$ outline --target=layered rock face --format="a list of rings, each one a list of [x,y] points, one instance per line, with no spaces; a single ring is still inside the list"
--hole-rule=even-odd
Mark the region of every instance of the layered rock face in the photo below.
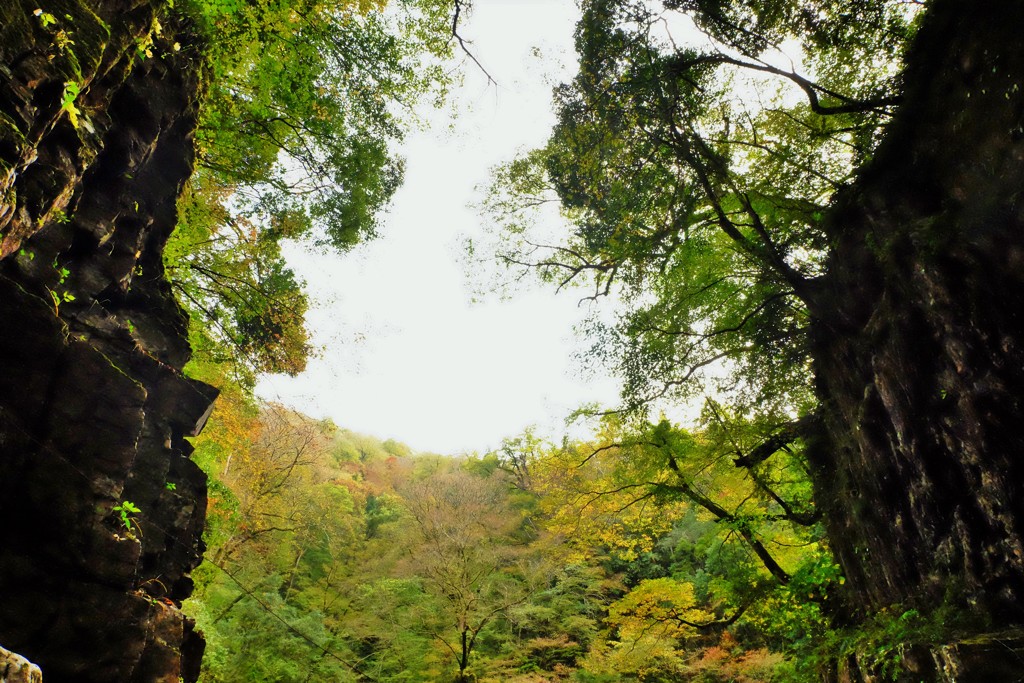
[[[1024,622],[1024,261],[1024,94],[1019,83],[1024,71],[1024,45],[1016,28],[1024,18],[1020,3],[969,4],[938,0],[932,3],[908,62],[907,95],[875,158],[831,213],[835,249],[814,318],[815,358],[825,429],[814,449],[818,498],[825,506],[831,541],[847,576],[853,604],[868,613],[893,604],[928,611],[946,602],[971,630],[1012,628]],[[1018,668],[1020,654],[1005,646],[993,649]],[[967,674],[959,680],[997,680]]]
[[[181,369],[188,359],[187,321],[162,274],[161,249],[176,222],[175,201],[191,170],[199,81],[187,38],[173,19],[161,15],[167,4],[133,0],[0,0],[0,325],[0,521],[0,644],[38,663],[46,681],[190,681],[196,679],[203,645],[177,607],[192,592],[188,572],[199,562],[206,501],[205,477],[189,459],[188,437],[202,428],[216,391],[182,376]]]

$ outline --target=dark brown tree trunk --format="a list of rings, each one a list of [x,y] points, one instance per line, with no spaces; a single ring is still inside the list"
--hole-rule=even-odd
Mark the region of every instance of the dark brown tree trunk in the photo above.
[[[1024,622],[1024,497],[1024,159],[1024,3],[935,0],[908,58],[905,100],[874,159],[865,167],[854,187],[840,198],[829,217],[834,254],[812,302],[817,388],[823,407],[823,429],[811,446],[815,481],[835,552],[846,573],[853,604],[868,612],[890,604],[931,607],[946,599],[994,627]]]
[[[466,674],[466,669],[468,668],[469,646],[468,629],[463,628],[461,635],[461,654],[459,662],[459,675],[458,679],[459,683],[466,683],[467,679]]]

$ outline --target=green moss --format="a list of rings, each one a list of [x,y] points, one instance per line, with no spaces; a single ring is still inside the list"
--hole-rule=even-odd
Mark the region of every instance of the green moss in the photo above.
[[[35,43],[31,13],[26,11],[20,3],[12,2],[2,2],[0,6],[0,64],[10,64],[14,55],[22,54]]]
[[[985,632],[991,626],[978,616],[967,611],[958,599],[959,589],[951,587],[943,599],[926,610],[907,604],[890,606],[877,611],[855,626],[828,630],[799,647],[795,654],[794,680],[811,680],[835,663],[853,658],[880,681],[902,681],[906,665],[905,656],[915,650],[927,651],[950,643],[967,642],[962,634]]]
[[[66,63],[68,77],[80,81],[89,77],[97,71],[110,38],[110,27],[82,0],[38,0],[40,8],[57,18],[57,23],[44,29],[38,29],[50,35],[54,47]],[[59,37],[59,31],[64,31],[71,42],[61,47]]]
[[[8,150],[19,156],[21,151],[27,144],[26,138],[13,119],[0,111],[0,149]]]

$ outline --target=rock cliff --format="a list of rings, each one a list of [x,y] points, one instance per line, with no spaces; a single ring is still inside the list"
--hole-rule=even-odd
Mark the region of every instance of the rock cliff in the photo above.
[[[187,321],[162,274],[161,249],[176,222],[175,201],[192,167],[192,140],[200,91],[197,60],[187,31],[165,13],[168,5],[141,0],[0,0],[0,304],[2,373],[0,379],[0,644],[38,663],[46,681],[190,681],[196,679],[203,643],[177,608],[192,590],[188,572],[199,562],[206,501],[205,477],[189,459],[187,436],[198,433],[217,391],[181,375],[190,353],[186,339]]]
[[[820,499],[826,507],[830,536],[859,604],[870,610],[898,603],[931,607],[947,598],[998,626],[1019,625],[1024,598],[1024,469],[1019,454],[1024,443],[1020,420],[1024,390],[1024,246],[1021,241],[1024,212],[1019,180],[1024,176],[1024,101],[1017,82],[1024,71],[1024,46],[1013,27],[1024,18],[1021,5],[995,3],[978,12],[954,1],[935,0],[910,55],[905,99],[873,161],[832,209],[831,222],[834,247],[814,325],[819,395],[822,399],[825,431],[815,451]]]
[[[1009,672],[1020,671],[1022,608],[1024,601],[1024,510],[1021,419],[1024,391],[1024,204],[1019,186],[1024,173],[1024,101],[1018,84],[1024,69],[1024,44],[1015,28],[1024,18],[1024,7],[1016,3],[963,4],[952,0],[934,0],[909,55],[904,100],[873,159],[834,204],[830,216],[833,251],[813,316],[816,371],[824,428],[812,448],[817,496],[823,507],[831,544],[846,575],[853,621],[894,605],[930,613],[941,606],[949,617],[945,627],[963,640],[923,655],[906,680],[1010,681]]]

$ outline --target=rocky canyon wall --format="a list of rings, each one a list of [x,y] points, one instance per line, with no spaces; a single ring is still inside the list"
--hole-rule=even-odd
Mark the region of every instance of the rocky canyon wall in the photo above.
[[[943,638],[963,641],[919,655],[906,680],[1013,681],[1022,664],[1024,584],[1024,483],[1022,413],[1024,409],[1024,200],[1024,97],[1018,84],[1024,71],[1024,45],[1015,27],[1024,19],[1024,6],[1017,3],[970,5],[952,0],[933,1],[909,56],[904,100],[875,155],[830,210],[832,254],[813,316],[814,355],[824,428],[812,448],[817,498],[824,508],[830,540],[846,576],[853,622],[887,609],[943,615]]]
[[[167,12],[167,4],[138,0],[0,0],[0,359],[0,645],[38,663],[46,681],[191,681],[196,679],[203,645],[178,608],[191,591],[190,570],[199,562],[206,501],[205,477],[189,459],[187,436],[198,433],[217,391],[181,375],[190,353],[186,339],[187,321],[164,278],[160,250],[176,223],[175,201],[192,168],[192,140],[200,91],[197,59],[188,35]]]

